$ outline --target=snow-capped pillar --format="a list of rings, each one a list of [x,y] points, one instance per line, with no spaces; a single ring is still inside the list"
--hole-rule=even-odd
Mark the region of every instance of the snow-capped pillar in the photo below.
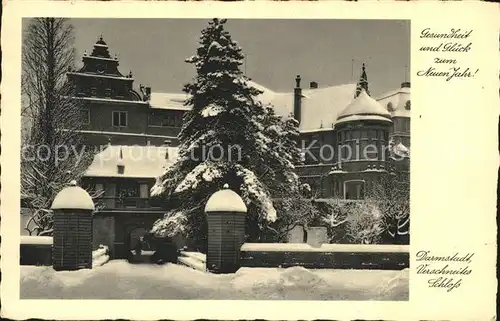
[[[217,273],[233,273],[239,269],[240,265],[240,249],[244,242],[245,234],[245,225],[247,209],[243,201],[239,195],[230,189],[226,183],[223,189],[213,194],[209,199],[205,208],[208,224],[208,245],[206,261],[206,267],[210,272]]]
[[[92,268],[92,216],[95,209],[94,202],[88,193],[83,189],[77,186],[74,180],[69,185],[61,190],[56,196],[52,204],[53,216],[53,239],[52,258],[53,268],[56,270],[75,270],[85,268]]]

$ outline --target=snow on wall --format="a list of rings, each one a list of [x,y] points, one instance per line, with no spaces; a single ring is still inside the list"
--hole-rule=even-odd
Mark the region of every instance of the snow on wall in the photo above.
[[[388,252],[407,253],[409,252],[409,245],[383,245],[347,244],[322,244],[317,247],[313,247],[308,244],[300,243],[246,243],[241,246],[241,251],[251,252],[249,251],[276,252],[361,252],[384,253]]]
[[[52,245],[53,243],[53,238],[50,236],[21,236],[20,243],[21,244],[25,244],[44,245]]]

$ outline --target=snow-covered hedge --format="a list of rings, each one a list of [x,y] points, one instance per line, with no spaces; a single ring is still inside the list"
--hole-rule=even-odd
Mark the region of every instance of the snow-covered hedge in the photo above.
[[[326,244],[316,247],[300,243],[292,244],[294,243],[283,244],[247,243],[242,246],[241,250],[240,263],[242,267],[287,267],[300,266],[312,269],[326,268],[333,269],[366,269],[399,270],[409,267],[409,247],[402,245],[366,245],[336,244]]]
[[[21,236],[20,243],[21,244],[43,245],[52,245],[53,243],[53,238],[50,236]]]
[[[106,246],[101,244],[98,249],[92,252],[92,267],[98,267],[103,265],[109,261],[109,248]]]
[[[395,253],[409,253],[409,245],[403,245],[371,244],[322,244],[318,247],[314,247],[308,244],[302,243],[246,243],[241,246],[241,251],[247,251],[251,252],[255,251],[276,252],[365,252],[388,253],[386,252]]]
[[[43,265],[47,266],[52,264],[52,250],[53,238],[48,236],[21,236],[20,243],[20,265]]]

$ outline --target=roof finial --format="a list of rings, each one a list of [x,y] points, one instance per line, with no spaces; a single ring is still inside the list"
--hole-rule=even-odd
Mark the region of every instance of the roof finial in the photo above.
[[[295,80],[296,82],[296,88],[300,88],[301,76],[299,75],[297,75]]]
[[[102,41],[103,41],[103,36],[101,32],[99,40]]]
[[[87,50],[84,51],[84,56],[85,56],[89,55],[87,54]]]
[[[368,83],[365,65],[365,63],[363,63],[362,66],[362,72],[359,80],[356,87],[356,92],[354,98],[357,98],[363,90],[364,91],[369,95],[370,95],[370,93],[368,87]]]
[[[131,69],[129,72],[129,78],[132,78],[133,75]]]

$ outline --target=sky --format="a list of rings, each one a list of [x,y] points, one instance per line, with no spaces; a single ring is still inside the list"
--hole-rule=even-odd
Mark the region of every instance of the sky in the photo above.
[[[309,20],[299,19],[285,20],[237,19],[228,21],[226,27],[233,39],[238,42],[247,58],[243,69],[252,80],[272,90],[280,92],[293,90],[296,75],[301,75],[303,88],[308,87],[311,81],[317,81],[320,87],[357,82],[361,71],[361,64],[365,62],[371,93],[375,96],[384,92],[398,88],[403,81],[409,81],[410,49],[410,21],[392,20]],[[142,84],[151,86],[153,92],[181,92],[184,83],[190,82],[194,75],[194,67],[183,60],[194,54],[197,47],[201,31],[209,21],[205,19],[70,19],[75,28],[75,44],[78,57],[82,57],[84,50],[91,52],[94,44],[101,34],[108,45],[112,55],[118,54],[120,62],[120,70],[124,74],[132,70],[135,80],[135,86]]]

